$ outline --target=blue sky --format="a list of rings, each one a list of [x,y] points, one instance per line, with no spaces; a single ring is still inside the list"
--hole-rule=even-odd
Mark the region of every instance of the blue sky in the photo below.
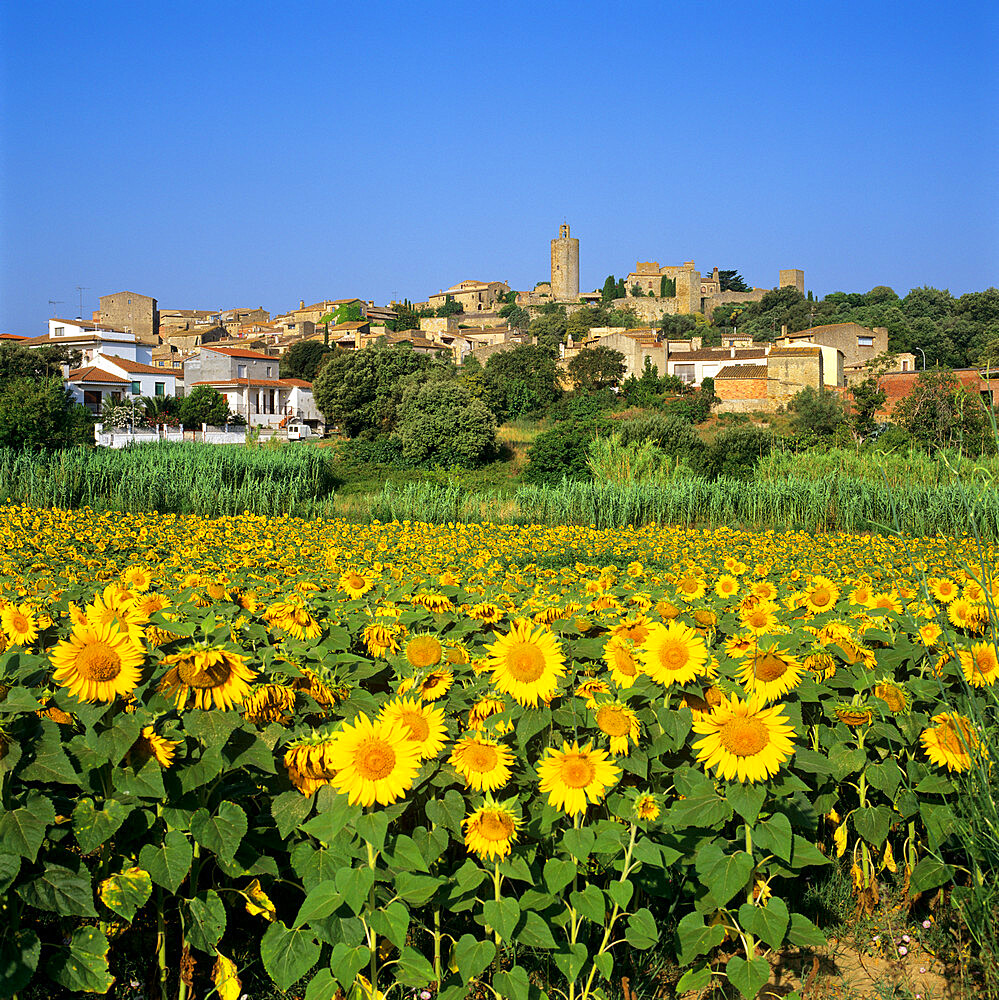
[[[564,219],[580,239],[581,288],[590,289],[646,260],[737,268],[750,284],[773,287],[780,267],[802,267],[815,294],[931,284],[959,294],[996,284],[999,271],[998,5],[991,3],[534,3],[454,4],[243,2],[52,3],[15,0],[0,9],[0,332],[36,334],[50,314],[77,315],[80,284],[87,316],[101,294],[126,289],[156,296],[162,309],[262,306],[274,312],[326,297],[419,300],[462,279],[505,280],[522,289],[548,277],[550,240]]]

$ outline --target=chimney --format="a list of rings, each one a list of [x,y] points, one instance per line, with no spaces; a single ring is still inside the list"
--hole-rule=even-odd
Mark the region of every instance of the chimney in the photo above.
[[[730,348],[730,357],[735,360],[736,354],[736,347],[733,342]]]
[[[303,309],[305,308],[305,304],[304,300],[300,300],[300,304],[299,309]]]
[[[781,337],[786,337],[788,332],[787,324],[782,324],[781,329]]]

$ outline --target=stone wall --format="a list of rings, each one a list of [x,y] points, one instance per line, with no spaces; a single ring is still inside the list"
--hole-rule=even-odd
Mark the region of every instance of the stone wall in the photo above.
[[[780,405],[786,404],[791,398],[803,389],[809,386],[818,389],[823,387],[823,371],[822,352],[816,348],[807,349],[773,349],[767,357],[769,395]]]
[[[570,237],[570,227],[564,223],[560,228],[558,238],[551,241],[551,294],[556,301],[575,302],[579,295],[579,239]]]
[[[159,315],[155,298],[126,291],[99,297],[99,322],[119,330],[127,329],[135,335],[137,339],[146,344],[155,344],[159,342]]]
[[[768,377],[752,377],[750,378],[716,378],[715,383],[715,393],[721,400],[764,400],[768,398]]]

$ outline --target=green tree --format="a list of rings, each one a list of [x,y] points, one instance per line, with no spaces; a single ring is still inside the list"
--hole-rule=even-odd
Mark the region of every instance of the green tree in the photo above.
[[[528,449],[528,462],[522,476],[527,483],[560,483],[563,478],[578,479],[588,479],[590,475],[588,463],[590,443],[596,434],[594,424],[586,422],[567,421],[558,423],[552,428],[539,434]]]
[[[970,454],[977,455],[996,450],[988,413],[980,396],[976,393],[970,393],[958,380],[952,371],[937,369],[920,373],[910,393],[895,406],[892,416],[895,422],[907,431],[916,442],[928,448],[957,447]]]
[[[626,288],[625,279],[623,278],[617,280],[615,292],[615,298],[622,298],[626,297]]]
[[[676,293],[676,286],[675,279],[663,275],[660,282],[660,288],[659,293],[660,297],[675,297]]]
[[[438,464],[449,466],[456,463],[465,467],[473,467],[494,456],[496,448],[496,419],[484,402],[455,380],[435,380],[408,386],[399,407],[399,417],[396,432],[404,457],[415,464]]]
[[[319,369],[331,355],[335,353],[335,349],[327,347],[323,343],[313,340],[305,340],[294,343],[282,357],[280,366],[283,377],[290,377],[313,381]]]
[[[644,293],[640,285],[637,282],[632,285],[631,292],[632,297],[642,297]]]
[[[209,385],[199,385],[193,387],[190,393],[183,397],[179,410],[179,418],[186,429],[200,429],[201,425],[220,426],[225,425],[231,416],[226,399],[217,389]]]
[[[437,309],[436,313],[437,317],[444,318],[452,315],[456,315],[463,312],[463,308],[460,303],[456,302],[451,294],[446,295],[444,303]]]
[[[539,316],[531,322],[528,331],[531,336],[537,338],[539,345],[553,351],[557,351],[558,345],[564,342],[567,326],[567,321],[564,315],[551,314]]]
[[[415,352],[410,345],[392,346],[377,344],[360,350],[346,351],[333,355],[319,371],[313,383],[313,395],[317,406],[324,415],[329,426],[336,426],[349,437],[363,436],[370,437],[392,432],[397,420],[397,411],[404,388],[402,382],[408,376],[442,366],[448,368],[448,364],[429,355]]]
[[[853,412],[850,419],[853,432],[861,440],[866,439],[875,429],[875,412],[886,402],[886,391],[877,377],[871,376],[851,386],[850,391],[853,402]]]
[[[832,436],[845,424],[847,419],[843,403],[837,394],[823,387],[806,386],[789,401],[788,409],[792,415],[789,423],[796,434],[814,435],[821,438]]]
[[[521,331],[527,330],[530,323],[530,316],[528,311],[521,306],[508,304],[502,307],[500,311],[500,316],[506,318],[511,328]]]
[[[582,349],[572,357],[567,366],[569,376],[575,389],[586,392],[595,392],[618,385],[625,372],[625,360],[622,352],[598,344],[591,348]]]
[[[545,412],[561,395],[559,387],[559,374],[554,354],[543,347],[536,345],[520,345],[509,350],[492,354],[486,361],[485,369],[494,411],[500,419],[507,419],[531,412]]]
[[[617,297],[618,285],[613,275],[608,275],[601,290],[601,300],[603,304],[609,304]]]
[[[93,422],[88,410],[74,402],[72,394],[64,385],[60,376],[46,376],[39,378],[24,376],[0,379],[0,446],[24,449],[38,449],[55,450],[77,444],[93,444]]]
[[[720,291],[750,292],[752,290],[746,283],[739,272],[735,270],[719,270]]]

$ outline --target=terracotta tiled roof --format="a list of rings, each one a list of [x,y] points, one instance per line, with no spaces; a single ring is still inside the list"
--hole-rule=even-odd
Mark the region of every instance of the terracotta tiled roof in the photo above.
[[[0,334],[0,340],[15,341],[26,341],[30,339],[25,336],[18,335],[12,334]]]
[[[766,350],[762,348],[756,348],[736,349],[733,357],[731,348],[702,348],[697,350],[672,352],[669,359],[700,360],[749,360],[766,357]]]
[[[723,367],[714,378],[719,379],[726,379],[767,378],[767,365],[734,365]]]
[[[329,332],[351,332],[366,326],[369,326],[369,322],[363,321],[351,321],[329,326]]]
[[[130,380],[93,366],[83,368],[68,372],[67,382],[111,383],[130,384]]]
[[[162,369],[125,359],[115,355],[105,356],[110,361],[122,368],[127,372],[139,374],[162,374]]]
[[[210,350],[231,357],[243,357],[256,359],[275,360],[272,356],[259,352],[247,349],[241,348],[220,347],[215,345],[202,345],[202,351]]]
[[[242,378],[238,379],[205,380],[193,382],[191,386],[202,385],[211,385],[217,388],[238,388],[248,386],[262,388],[284,388],[288,389],[296,387],[305,388],[311,388],[311,383],[298,379],[291,378],[285,379],[249,379]]]
[[[805,345],[797,347],[776,348],[772,349],[769,356],[773,358],[806,357],[812,357],[821,356],[822,351],[820,345]]]

